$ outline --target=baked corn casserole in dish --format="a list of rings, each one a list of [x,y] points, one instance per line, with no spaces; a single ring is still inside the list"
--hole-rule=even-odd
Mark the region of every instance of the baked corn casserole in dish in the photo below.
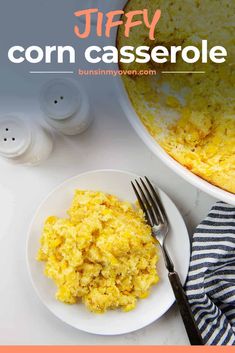
[[[147,225],[142,211],[138,206],[134,207],[130,203],[121,201],[115,196],[101,192],[81,190],[76,190],[67,218],[59,218],[53,215],[46,219],[40,242],[41,244],[38,254],[37,259],[46,263],[44,272],[47,277],[53,280],[57,287],[56,298],[64,303],[73,304],[82,301],[91,312],[102,313],[110,309],[120,308],[124,311],[129,311],[135,308],[138,299],[147,297],[152,286],[157,283],[159,279],[156,268],[158,257],[156,243],[151,234],[151,228]]]
[[[148,10],[153,17],[156,10],[160,9],[162,13],[156,28],[154,42],[148,38],[148,29],[144,26],[132,27],[129,37],[125,37],[123,27],[119,28],[117,39],[118,48],[129,45],[136,47],[145,45],[151,47],[159,45],[169,48],[173,45],[182,47],[192,45],[200,48],[202,41],[207,39],[208,47],[222,45],[228,50],[225,63],[216,64],[210,61],[204,65],[200,60],[190,64],[184,62],[180,56],[174,64],[167,62],[161,65],[151,61],[146,64],[135,63],[127,64],[120,63],[120,68],[126,70],[156,70],[156,75],[126,75],[122,76],[126,90],[132,105],[147,130],[160,146],[173,158],[192,172],[224,190],[235,193],[235,100],[234,91],[235,75],[234,71],[235,43],[234,29],[235,17],[235,2],[229,0],[217,1],[206,0],[202,1],[194,0],[182,1],[148,0]],[[124,11],[141,10],[146,7],[146,0],[129,0]],[[192,71],[198,73],[169,73],[170,71],[179,72]],[[138,15],[134,18],[138,21]]]

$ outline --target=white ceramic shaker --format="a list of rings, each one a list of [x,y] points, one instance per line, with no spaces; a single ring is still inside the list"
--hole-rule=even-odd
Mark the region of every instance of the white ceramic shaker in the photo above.
[[[92,114],[91,116],[88,97],[81,85],[77,81],[70,79],[59,78],[50,81],[45,84],[41,90],[40,99],[41,110],[42,110],[44,117],[48,124],[59,132],[65,135],[75,135],[81,133],[87,129],[92,121]]]
[[[10,115],[5,115],[0,117],[0,156],[13,163],[19,164],[34,165],[40,164],[40,163],[48,158],[52,151],[53,143],[51,136],[39,125],[30,118],[23,116],[19,117],[18,113]]]

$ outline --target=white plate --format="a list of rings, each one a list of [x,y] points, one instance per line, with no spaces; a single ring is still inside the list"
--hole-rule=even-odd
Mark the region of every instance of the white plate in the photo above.
[[[116,335],[134,331],[144,327],[161,317],[171,306],[174,301],[174,296],[168,280],[167,273],[161,256],[157,267],[160,278],[159,284],[154,286],[149,297],[143,300],[139,300],[136,309],[127,313],[119,311],[110,311],[104,314],[94,314],[89,312],[83,304],[67,305],[55,300],[55,296],[56,288],[52,281],[43,275],[43,269],[44,265],[35,260],[36,255],[39,248],[39,240],[45,218],[50,215],[65,216],[65,211],[69,208],[74,192],[77,188],[102,191],[114,194],[120,198],[133,203],[136,199],[129,182],[138,176],[125,172],[113,170],[100,170],[82,174],[68,180],[52,191],[46,199],[42,202],[37,211],[30,226],[29,230],[27,246],[27,257],[29,272],[33,286],[41,300],[45,305],[53,314],[66,323],[76,328],[90,333],[106,335]],[[182,217],[176,207],[166,194],[160,190],[160,194],[168,214],[171,227],[167,240],[167,246],[175,264],[175,266],[183,282],[185,282],[188,270],[190,254],[190,244],[187,230]]]

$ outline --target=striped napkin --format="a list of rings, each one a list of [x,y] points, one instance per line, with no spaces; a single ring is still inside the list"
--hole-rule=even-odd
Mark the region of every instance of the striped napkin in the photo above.
[[[209,214],[206,218],[196,229],[193,239],[191,261],[186,286],[187,295],[200,331],[204,340],[206,345],[235,345],[235,207],[218,201],[212,208]]]

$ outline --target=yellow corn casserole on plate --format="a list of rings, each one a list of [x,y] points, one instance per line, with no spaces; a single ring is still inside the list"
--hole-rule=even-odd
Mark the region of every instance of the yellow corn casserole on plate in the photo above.
[[[67,180],[54,189],[41,203],[33,218],[28,232],[27,249],[27,261],[29,273],[33,286],[43,304],[59,319],[77,329],[96,334],[109,335],[123,334],[137,330],[151,323],[161,317],[169,308],[175,300],[163,259],[157,245],[151,235],[149,226],[145,222],[143,215],[136,205],[136,197],[130,182],[140,176],[128,172],[113,170],[98,170],[81,174]],[[163,191],[158,190],[164,206],[167,211],[170,227],[166,243],[183,284],[187,277],[190,255],[190,244],[187,229],[182,217],[174,204]]]
[[[115,196],[98,191],[92,191],[76,190],[72,203],[69,209],[67,218],[59,218],[53,215],[46,219],[41,238],[41,245],[37,259],[46,262],[45,275],[53,280],[58,288],[55,298],[67,304],[75,304],[82,300],[90,311],[97,313],[102,313],[110,309],[120,308],[124,311],[130,311],[136,307],[137,299],[148,297],[152,285],[158,283],[158,278],[156,265],[158,260],[156,244],[151,234],[151,228],[147,225],[142,211],[139,207],[135,208],[128,202],[121,201]]]

